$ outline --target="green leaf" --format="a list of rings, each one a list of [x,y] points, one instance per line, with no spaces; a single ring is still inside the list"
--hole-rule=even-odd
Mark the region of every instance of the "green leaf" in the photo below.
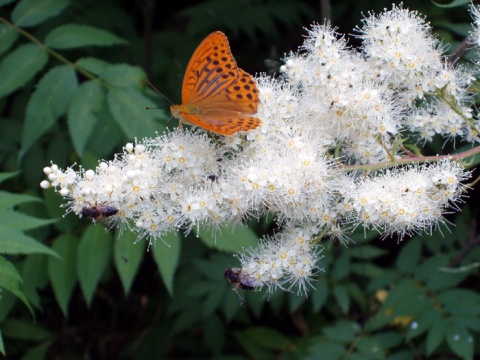
[[[4,6],[13,2],[17,0],[0,0],[0,6]]]
[[[57,221],[56,219],[47,219],[35,218],[25,214],[18,212],[4,209],[0,208],[0,219],[2,219],[2,222],[9,225],[9,226],[18,230],[25,231],[30,230],[51,224]]]
[[[68,24],[57,27],[48,34],[45,39],[45,44],[50,47],[56,49],[69,49],[90,46],[108,46],[122,44],[126,44],[127,41],[107,31],[92,26],[73,24]]]
[[[34,77],[46,64],[48,60],[48,56],[46,52],[35,44],[25,44],[18,47],[3,58],[3,59],[0,63],[0,77],[2,80],[0,83],[0,98],[5,96],[13,92],[22,86]]]
[[[0,190],[0,208],[4,208],[8,209],[19,205],[28,203],[33,202],[38,202],[42,201],[38,197],[30,195],[24,194],[16,194]]]
[[[0,284],[1,286],[6,288],[6,286],[2,284],[4,284],[8,285],[9,284],[15,284],[17,287],[21,282],[22,280],[20,275],[15,267],[11,262],[6,260],[3,256],[0,256]]]
[[[309,356],[308,356],[303,359],[308,360],[327,360],[342,359],[347,352],[347,347],[344,345],[337,344],[325,341],[315,339],[311,342],[315,345],[310,346],[308,349]]]
[[[11,255],[24,254],[46,254],[58,258],[60,256],[54,251],[33,238],[24,234],[19,230],[0,224],[0,254],[7,254]]]
[[[334,325],[325,327],[322,329],[322,333],[328,338],[334,342],[345,343],[352,343],[354,340],[356,335],[360,332],[361,328],[357,323],[345,320],[338,320]]]
[[[31,321],[16,319],[13,318],[6,321],[2,326],[4,334],[11,338],[28,341],[34,341],[36,342],[45,340],[51,337],[51,333],[44,328],[38,324]]]
[[[59,253],[63,260],[50,258],[48,262],[48,272],[56,299],[65,316],[68,314],[68,303],[74,287],[77,281],[76,264],[78,240],[76,237],[68,235],[62,235],[54,240],[52,247],[57,253]]]
[[[349,251],[349,255],[353,258],[364,259],[373,259],[381,256],[385,254],[387,252],[384,250],[373,246],[367,245],[363,245],[359,246],[356,246],[352,247]]]
[[[0,256],[0,296],[2,288],[7,290],[21,300],[30,311],[33,316],[33,310],[30,305],[24,294],[20,289],[21,277],[17,270],[12,263],[8,261],[2,256]]]
[[[446,8],[450,8],[457,7],[468,4],[472,1],[468,0],[454,0],[448,3],[434,1],[432,0],[432,3],[439,7]]]
[[[128,294],[131,286],[139,267],[141,261],[145,253],[145,241],[137,241],[137,235],[129,231],[125,231],[122,233],[116,235],[116,239],[114,243],[114,259],[115,265],[121,279],[125,294]]]
[[[98,75],[99,75],[106,71],[107,67],[112,66],[107,62],[105,60],[99,59],[92,57],[89,57],[85,58],[80,58],[80,59],[76,61],[76,65],[81,68],[93,74]]]
[[[329,294],[329,290],[328,285],[326,279],[322,277],[318,281],[314,283],[315,288],[316,289],[312,291],[311,300],[312,298],[312,307],[314,312],[318,314],[319,311],[323,306],[325,304]]]
[[[420,259],[421,253],[422,245],[420,241],[416,241],[416,239],[411,239],[407,244],[403,244],[401,251],[397,258],[396,263],[396,268],[400,271],[406,273],[412,273],[416,267]]]
[[[35,346],[30,347],[24,354],[21,359],[22,360],[32,360],[47,359],[47,353],[52,343],[52,340],[47,340]]]
[[[46,20],[59,14],[71,3],[67,0],[21,0],[12,12],[12,20],[14,24],[20,27],[28,27],[38,25]]]
[[[347,313],[350,306],[350,299],[348,295],[348,293],[344,285],[337,285],[333,288],[332,293],[333,295],[342,312],[342,313],[346,314]]]
[[[407,329],[406,334],[406,339],[409,341],[415,337],[422,335],[425,332],[430,329],[433,323],[442,317],[441,309],[432,309],[423,313],[417,318],[410,323]]]
[[[19,34],[13,28],[8,26],[4,24],[0,24],[0,55],[1,55],[10,49],[11,47],[15,42],[18,37]]]
[[[145,88],[146,84],[146,79],[147,75],[143,69],[139,67],[125,64],[116,64],[114,65],[109,65],[106,69],[101,75],[101,79],[108,83],[110,85],[116,87],[133,88],[141,91]]]
[[[375,337],[363,336],[358,341],[356,344],[356,348],[361,354],[365,355],[367,359],[385,359],[385,350],[383,345],[379,339]]]
[[[164,283],[170,295],[173,296],[173,283],[175,271],[177,268],[179,262],[181,247],[181,237],[178,231],[176,232],[171,232],[164,236],[162,236],[162,239],[168,246],[158,241],[152,248],[154,259],[158,267]]]
[[[48,257],[43,255],[30,255],[23,261],[22,265],[23,289],[27,298],[32,305],[40,309],[42,305],[40,296],[36,290],[45,288],[48,282],[48,276],[47,265]]]
[[[6,354],[5,347],[4,345],[2,332],[0,330],[0,353],[5,356]]]
[[[70,66],[62,65],[51,69],[46,73],[40,81],[27,106],[25,122],[22,137],[22,148],[19,156],[23,156],[32,145],[38,139],[54,125],[57,120],[66,112],[68,103],[78,84],[75,72]]]
[[[446,324],[445,320],[441,317],[434,321],[428,332],[426,342],[426,346],[427,356],[430,356],[435,350],[442,342],[445,336],[445,328]]]
[[[258,246],[258,236],[248,226],[228,226],[221,229],[221,233],[212,234],[212,230],[202,226],[199,231],[198,234],[203,243],[209,247],[224,251],[232,252],[236,252],[240,251],[244,248]]]
[[[445,330],[445,336],[448,345],[452,351],[463,359],[473,359],[475,342],[473,337],[469,331],[463,327],[453,321],[449,321]]]
[[[475,318],[480,314],[480,295],[470,290],[464,289],[453,289],[443,292],[437,296],[437,300],[442,304],[445,311],[447,311],[455,317],[458,316],[470,317]]]
[[[101,278],[108,264],[112,250],[112,237],[111,233],[105,231],[104,226],[89,226],[83,234],[78,246],[77,269],[78,276],[81,288],[88,306],[90,306],[94,293]]]
[[[13,178],[17,176],[22,172],[18,171],[13,171],[11,172],[0,172],[0,183],[2,183],[6,180]]]
[[[272,328],[264,327],[254,327],[243,332],[248,337],[254,342],[264,348],[275,350],[280,350],[285,349],[289,346],[290,342],[288,338],[278,331]]]
[[[67,119],[70,135],[76,151],[82,157],[85,149],[85,146],[94,129],[97,122],[97,117],[95,113],[97,111],[101,108],[105,101],[105,94],[99,82],[95,81],[86,81],[77,88],[73,94],[68,107],[68,119]]]
[[[332,278],[335,280],[341,280],[347,276],[347,275],[350,271],[351,259],[349,253],[346,252],[348,251],[343,251],[338,258],[335,259],[334,264],[332,271]]]
[[[207,346],[209,350],[215,354],[220,354],[225,344],[226,334],[224,330],[224,320],[220,320],[219,316],[214,315],[204,323],[203,328],[203,343]]]
[[[155,107],[154,103],[134,88],[125,88],[115,87],[108,90],[107,98],[109,109],[115,120],[122,129],[127,138],[133,139],[135,137],[139,138],[148,137],[152,137],[157,132],[162,132],[166,127],[153,119],[152,112],[145,111],[145,107]]]

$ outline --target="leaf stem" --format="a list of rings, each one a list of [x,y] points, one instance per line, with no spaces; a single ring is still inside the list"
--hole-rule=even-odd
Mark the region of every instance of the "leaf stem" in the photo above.
[[[0,16],[0,21],[2,22],[17,32],[22,35],[54,57],[60,61],[68,65],[81,74],[90,79],[102,82],[105,86],[105,83],[98,78],[87,71],[79,67],[74,63],[70,61],[66,58],[57,52],[53,50],[47,46],[31,34],[23,29],[18,27],[4,18]]]
[[[480,153],[480,147],[476,147],[466,151],[459,153],[451,155],[422,156],[416,156],[380,163],[375,164],[357,165],[345,165],[339,164],[340,169],[344,171],[361,170],[373,171],[396,166],[401,165],[405,165],[417,163],[437,162],[444,159],[449,158],[455,161],[460,162],[466,158],[474,156]]]

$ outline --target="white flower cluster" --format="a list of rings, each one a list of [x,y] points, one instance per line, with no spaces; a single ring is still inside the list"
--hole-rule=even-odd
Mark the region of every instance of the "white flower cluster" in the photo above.
[[[443,214],[460,200],[465,188],[462,182],[470,175],[450,158],[427,165],[412,165],[363,176],[353,165],[392,161],[405,156],[396,140],[405,129],[414,132],[424,141],[430,141],[435,133],[451,138],[460,136],[469,141],[478,141],[468,103],[466,88],[472,78],[466,71],[448,65],[428,25],[417,13],[395,6],[391,10],[366,18],[358,36],[364,41],[361,53],[348,48],[345,40],[327,25],[314,25],[302,47],[305,53],[289,55],[282,69],[289,79],[281,80],[260,76],[257,80],[261,100],[257,116],[262,119],[262,126],[248,132],[213,139],[201,130],[177,130],[155,138],[128,144],[114,160],[100,163],[95,170],[61,170],[55,163],[43,170],[49,178],[41,183],[42,188],[55,187],[62,197],[69,199],[69,210],[80,216],[105,220],[109,226],[126,226],[151,240],[161,238],[165,233],[182,229],[187,232],[204,226],[216,229],[227,224],[241,224],[250,217],[275,216],[281,231],[272,237],[264,237],[256,249],[251,248],[239,255],[242,269],[231,274],[247,279],[250,287],[305,291],[319,268],[319,239],[326,237],[346,242],[350,228],[361,226],[378,230],[383,236],[430,232],[444,221]]]

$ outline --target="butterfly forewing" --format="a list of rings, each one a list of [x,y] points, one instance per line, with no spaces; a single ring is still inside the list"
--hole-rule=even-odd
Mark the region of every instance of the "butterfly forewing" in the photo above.
[[[187,67],[183,81],[182,94],[182,104],[195,104],[219,92],[237,80],[239,76],[239,70],[231,53],[228,40],[222,32],[217,31],[209,35],[196,49]]]
[[[255,82],[251,75],[238,68],[229,46],[226,36],[218,31],[209,35],[196,49],[189,63],[184,77],[182,91],[182,105],[171,105],[171,113],[180,119],[180,123],[188,123],[196,125],[213,132],[224,135],[231,135],[237,132],[254,129],[261,124],[261,120],[255,116],[259,102],[259,92]]]

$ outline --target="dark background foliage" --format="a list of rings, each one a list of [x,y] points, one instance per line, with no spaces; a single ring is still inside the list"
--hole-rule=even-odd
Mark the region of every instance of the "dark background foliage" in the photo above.
[[[320,274],[308,298],[289,293],[247,293],[244,309],[223,277],[224,269],[238,264],[231,253],[253,243],[255,239],[272,231],[271,218],[251,223],[249,229],[238,229],[213,238],[209,233],[174,235],[147,250],[145,242],[134,243],[132,234],[105,232],[101,224],[92,224],[71,214],[64,216],[59,197],[51,190],[41,190],[38,185],[44,176],[42,170],[51,160],[64,168],[74,163],[94,168],[99,158],[111,159],[125,143],[177,125],[168,113],[168,103],[145,85],[146,77],[173,102],[179,104],[183,72],[195,47],[207,34],[218,29],[226,33],[238,64],[249,73],[277,74],[283,55],[298,48],[309,25],[329,17],[340,33],[351,34],[365,13],[391,7],[391,2],[346,0],[329,2],[275,0],[133,1],[2,0],[0,17],[19,26],[14,30],[3,20],[0,38],[0,165],[1,173],[0,212],[0,349],[10,359],[237,358],[328,359],[471,359],[480,353],[480,302],[477,265],[480,260],[476,192],[471,190],[461,213],[448,217],[453,224],[429,236],[379,240],[375,234],[352,234],[354,241],[348,249],[337,243],[328,244],[321,263],[326,272]],[[449,52],[454,52],[468,34],[470,18],[466,6],[440,7],[428,1],[404,1],[404,6],[424,13],[440,38],[451,45]],[[68,42],[53,31],[61,29],[60,35],[68,34],[68,24],[88,25],[95,29],[93,41],[84,27]],[[446,153],[440,138],[425,152]],[[32,36],[56,52],[40,51]],[[144,106],[157,106],[158,110],[144,110]],[[350,44],[355,46],[358,41],[350,36]],[[21,58],[18,49],[26,52]]]

